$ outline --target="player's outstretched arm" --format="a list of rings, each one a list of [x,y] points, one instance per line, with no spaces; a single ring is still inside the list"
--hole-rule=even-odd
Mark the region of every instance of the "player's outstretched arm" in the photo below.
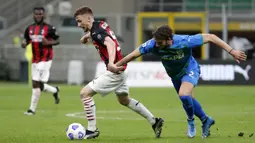
[[[121,60],[115,64],[118,66],[122,66],[127,63],[137,58],[137,57],[141,56],[141,54],[139,48],[136,49]]]
[[[121,66],[133,60],[142,55],[144,55],[151,52],[155,45],[155,41],[156,40],[153,39],[149,40],[144,43],[139,47],[125,57],[123,59],[116,63],[117,66]]]
[[[232,55],[237,62],[240,63],[239,59],[240,60],[245,61],[247,57],[245,53],[239,50],[237,50],[231,47],[225,42],[217,36],[213,34],[202,34],[202,36],[205,44],[206,43],[211,42],[217,45],[222,48],[226,51],[231,55]]]
[[[139,47],[125,57],[122,60],[118,61],[115,65],[115,69],[114,67],[109,71],[111,71],[114,72],[112,71],[118,72],[122,70],[116,70],[116,68],[119,68],[125,64],[135,59],[140,56],[148,53],[151,52],[152,49],[154,48],[155,42],[154,40],[148,40]]]
[[[110,72],[118,73],[118,72],[123,70],[124,66],[123,68],[123,65],[135,59],[141,55],[139,49],[139,48],[135,50],[122,59],[123,60],[118,61],[115,65],[108,65],[108,70],[112,71]]]

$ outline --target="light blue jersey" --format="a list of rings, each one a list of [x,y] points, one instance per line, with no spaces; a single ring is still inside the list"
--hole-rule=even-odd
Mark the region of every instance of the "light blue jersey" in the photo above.
[[[186,74],[190,74],[190,70],[195,70],[199,72],[200,74],[200,70],[199,65],[192,55],[192,48],[199,47],[204,44],[203,38],[201,34],[196,34],[198,35],[174,35],[173,38],[173,44],[167,48],[162,48],[156,47],[156,41],[153,39],[149,40],[141,45],[139,48],[141,54],[143,55],[149,53],[151,53],[157,56],[161,57],[161,59],[163,66],[164,66],[167,73],[172,79],[173,80],[177,80],[181,78]]]
[[[188,117],[188,130],[187,135],[192,139],[196,134],[196,130],[194,120],[194,114],[202,121],[202,137],[204,138],[210,136],[210,127],[216,122],[212,118],[206,115],[199,102],[194,98],[192,98],[192,90],[188,89],[184,92],[180,92],[180,87],[185,83],[191,83],[194,88],[197,84],[200,76],[200,67],[199,65],[192,55],[192,48],[199,47],[204,44],[203,34],[198,34],[196,35],[174,35],[172,39],[173,39],[173,43],[171,46],[162,48],[158,47],[154,39],[149,40],[140,46],[139,50],[142,55],[149,53],[153,54],[160,57],[163,65],[167,73],[171,78],[176,91],[182,103]]]

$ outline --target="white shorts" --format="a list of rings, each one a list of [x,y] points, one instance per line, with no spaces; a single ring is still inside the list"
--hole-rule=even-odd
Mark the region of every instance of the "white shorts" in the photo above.
[[[32,63],[32,80],[36,81],[47,82],[48,82],[48,81],[50,74],[50,70],[52,62],[51,60],[49,61],[42,62],[36,63]]]
[[[108,94],[113,91],[116,93],[114,94],[125,93],[129,94],[129,88],[126,82],[127,74],[127,73],[125,70],[124,72],[120,74],[116,74],[109,71],[106,71],[105,73],[92,80],[88,85],[91,89],[100,94],[103,96],[107,95]]]

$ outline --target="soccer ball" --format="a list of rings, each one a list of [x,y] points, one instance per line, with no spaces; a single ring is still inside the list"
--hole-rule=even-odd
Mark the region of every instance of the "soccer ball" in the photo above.
[[[69,125],[66,130],[66,134],[68,138],[68,139],[73,140],[80,140],[84,138],[86,134],[86,131],[84,126],[83,126],[79,123],[73,123]]]

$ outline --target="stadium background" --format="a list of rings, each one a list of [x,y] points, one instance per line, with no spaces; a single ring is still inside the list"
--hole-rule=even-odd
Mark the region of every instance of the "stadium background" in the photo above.
[[[159,25],[168,24],[173,28],[175,33],[180,34],[194,34],[204,32],[208,32],[213,33],[222,38],[229,44],[233,37],[242,38],[246,38],[250,43],[250,45],[237,40],[234,48],[238,48],[252,53],[254,47],[255,37],[253,33],[255,28],[254,11],[254,1],[250,0],[239,1],[235,0],[185,0],[181,1],[177,0],[163,0],[153,1],[141,0],[137,1],[133,0],[128,1],[122,0],[115,0],[103,1],[97,0],[93,1],[73,0],[69,0],[69,5],[64,6],[63,13],[61,13],[62,8],[59,4],[61,0],[36,0],[32,2],[28,1],[11,0],[9,1],[4,1],[0,8],[1,16],[1,28],[0,32],[1,38],[1,53],[0,57],[1,65],[1,71],[0,78],[12,81],[25,81],[28,79],[27,74],[25,58],[23,49],[19,48],[23,32],[26,25],[32,22],[32,7],[43,5],[47,11],[47,21],[57,27],[60,38],[60,45],[55,48],[55,55],[51,73],[50,81],[55,82],[66,82],[68,79],[68,68],[70,60],[77,60],[81,61],[83,66],[81,70],[84,78],[83,82],[91,80],[94,76],[96,63],[100,60],[95,49],[88,45],[80,45],[79,40],[83,33],[76,25],[72,15],[76,8],[85,4],[93,7],[95,18],[105,20],[112,28],[119,37],[124,40],[121,44],[122,52],[126,55],[143,42],[151,38],[152,31]],[[208,44],[203,47],[194,49],[193,55],[200,60],[210,60],[222,60],[224,66],[224,60],[232,59],[229,56],[214,44]],[[159,59],[151,55],[139,59],[139,61],[158,61]],[[227,74],[220,69],[216,67],[216,74]],[[245,78],[240,78],[240,82],[246,82]],[[240,76],[237,72],[236,77]],[[218,79],[224,82],[224,79]],[[245,65],[241,68],[245,69]]]
[[[246,51],[249,55],[249,61],[238,64],[217,46],[212,43],[193,50],[193,55],[201,64],[202,73],[199,84],[209,86],[199,86],[196,90],[196,96],[205,107],[207,111],[218,120],[218,128],[213,128],[214,137],[207,142],[253,142],[251,138],[237,139],[237,132],[241,130],[252,134],[254,127],[254,86],[246,86],[255,84],[255,79],[253,55],[255,38],[254,32],[255,28],[255,0],[31,0],[0,0],[0,108],[1,117],[0,121],[2,129],[0,142],[27,142],[51,142],[66,141],[63,130],[71,121],[86,123],[82,114],[83,110],[79,100],[79,90],[84,84],[91,80],[104,69],[101,63],[97,64],[100,60],[96,50],[92,45],[82,45],[79,40],[83,33],[77,26],[72,16],[75,9],[83,5],[89,6],[93,9],[95,18],[105,20],[121,40],[122,52],[126,55],[143,42],[151,38],[152,31],[158,26],[164,24],[169,24],[177,34],[194,34],[204,32],[214,33],[235,48]],[[20,48],[22,36],[26,26],[33,22],[32,9],[36,6],[45,6],[47,14],[46,21],[57,27],[60,38],[60,44],[54,48],[54,58],[51,70],[50,83],[61,83],[61,104],[57,107],[51,103],[53,99],[49,96],[41,97],[38,109],[38,113],[34,119],[25,117],[22,112],[27,108],[31,94],[30,63],[26,58],[31,56],[31,51]],[[157,88],[173,86],[166,75],[158,58],[151,55],[147,55],[129,64],[129,82],[131,86],[152,87],[156,88],[131,88],[131,94],[150,108],[154,113],[165,117],[169,128],[165,128],[163,142],[190,142],[185,136],[184,131],[186,127],[185,123],[178,120],[186,120],[175,92],[173,88]],[[129,113],[124,107],[120,107],[116,102],[113,95],[101,100],[97,95],[96,100],[99,113],[99,123],[102,128],[102,138],[98,141],[111,142],[158,142],[150,139],[152,134],[144,122],[140,122],[133,113]],[[114,121],[127,118],[125,129],[116,129],[116,127],[123,125],[122,121]],[[68,118],[63,115],[75,116],[74,112],[79,114],[82,118]],[[142,127],[136,130],[141,134],[133,132],[132,125]],[[13,129],[9,129],[8,123],[12,125]],[[79,84],[73,87],[68,84]],[[134,121],[130,116],[135,116]],[[57,122],[48,121],[47,119],[53,120]]]

